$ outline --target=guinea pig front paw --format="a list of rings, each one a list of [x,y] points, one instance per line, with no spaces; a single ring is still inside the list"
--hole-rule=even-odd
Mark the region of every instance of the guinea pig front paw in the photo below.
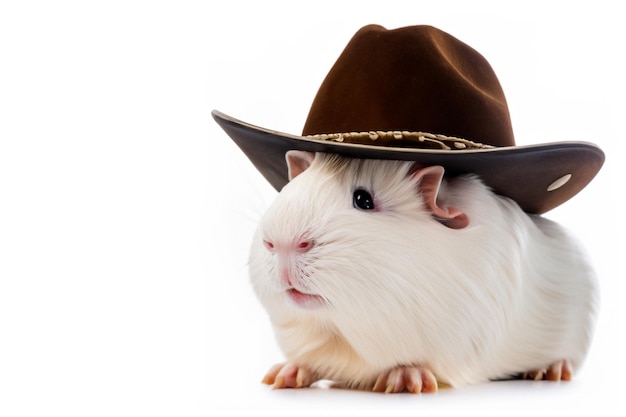
[[[380,374],[373,388],[373,392],[399,393],[406,390],[410,393],[435,393],[438,389],[438,384],[434,375],[429,369],[418,366],[398,366]]]
[[[278,364],[272,367],[264,377],[262,381],[264,384],[271,385],[273,389],[292,388],[297,388],[308,387],[315,381],[312,373],[305,368],[287,362]]]
[[[561,360],[554,363],[547,368],[526,372],[522,374],[521,379],[541,381],[539,380],[558,381],[567,381],[571,380],[572,370],[570,363],[566,360]]]

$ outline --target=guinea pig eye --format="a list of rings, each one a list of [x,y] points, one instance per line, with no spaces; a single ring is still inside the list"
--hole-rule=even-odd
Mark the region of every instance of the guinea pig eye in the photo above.
[[[356,189],[353,194],[353,206],[358,209],[365,210],[372,210],[375,208],[373,199],[371,195],[368,191],[361,189]]]

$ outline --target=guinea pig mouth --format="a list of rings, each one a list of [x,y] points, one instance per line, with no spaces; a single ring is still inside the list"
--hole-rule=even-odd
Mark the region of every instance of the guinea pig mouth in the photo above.
[[[288,296],[290,300],[300,307],[309,308],[316,308],[321,306],[325,304],[324,298],[318,295],[304,293],[292,287],[286,290]]]

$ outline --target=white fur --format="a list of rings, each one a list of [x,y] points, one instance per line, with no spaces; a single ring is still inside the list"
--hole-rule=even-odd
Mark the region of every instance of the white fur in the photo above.
[[[335,380],[353,387],[370,389],[379,374],[399,365],[413,364],[428,367],[440,381],[457,386],[506,377],[522,372],[545,368],[558,360],[569,359],[575,371],[582,364],[590,342],[598,302],[595,276],[580,249],[559,225],[538,216],[528,216],[511,200],[495,195],[474,176],[466,176],[443,182],[438,201],[462,209],[469,217],[469,226],[460,230],[450,229],[433,219],[420,198],[416,182],[409,174],[412,164],[407,162],[343,159],[318,153],[311,166],[286,186],[264,216],[255,235],[250,256],[250,280],[274,327],[277,339],[288,360],[311,371],[316,378]],[[279,281],[276,257],[263,246],[263,240],[288,241],[304,235],[316,242],[312,250],[289,258],[298,280],[308,291],[323,296],[327,304],[315,309],[301,308],[290,301]],[[380,210],[363,211],[353,208],[352,195],[357,186],[371,191]]]

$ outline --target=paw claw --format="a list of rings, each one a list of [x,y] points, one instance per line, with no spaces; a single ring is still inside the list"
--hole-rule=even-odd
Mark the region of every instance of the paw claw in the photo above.
[[[277,389],[285,387],[284,378],[285,377],[281,375],[277,376],[277,377],[272,385],[273,390],[274,389]]]

